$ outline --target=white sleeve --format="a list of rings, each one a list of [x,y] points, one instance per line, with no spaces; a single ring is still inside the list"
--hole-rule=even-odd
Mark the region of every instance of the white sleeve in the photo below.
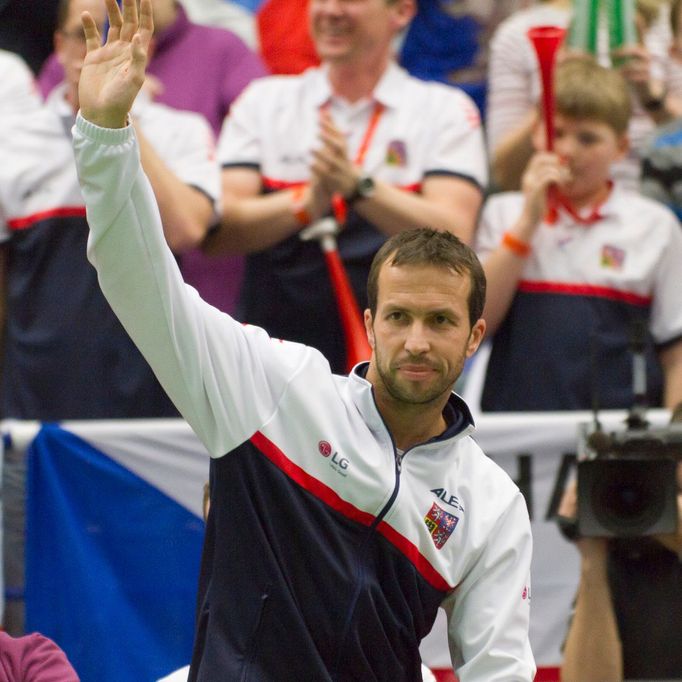
[[[536,103],[538,94],[536,69],[530,70],[528,62],[528,39],[524,32],[519,29],[517,24],[503,23],[491,40],[488,77],[488,94],[486,124],[488,151],[491,156],[502,138],[520,125],[526,115]]]
[[[445,601],[443,607],[448,617],[448,635],[452,660],[460,682],[532,682],[536,669],[528,635],[530,612],[530,569],[532,546],[530,524],[524,498],[518,491],[510,505],[499,519],[474,565],[465,578]]]
[[[221,190],[220,171],[216,158],[215,138],[212,130],[203,116],[190,112],[175,110],[156,106],[149,111],[155,113],[141,118],[143,132],[168,168],[184,183],[198,189],[209,197],[218,210]]]
[[[132,127],[116,130],[103,129],[84,120],[79,113],[73,135],[77,167],[89,225],[88,258],[97,271],[101,289],[122,324],[151,366],[160,382],[179,410],[213,456],[221,456],[251,436],[271,417],[289,382],[314,351],[304,346],[271,339],[262,329],[242,325],[200,299],[196,291],[184,283],[174,259],[165,242],[158,211],[150,185],[140,166],[138,147]]]
[[[442,105],[437,108],[438,114],[433,124],[432,143],[428,163],[425,173],[443,171],[451,172],[466,177],[471,178],[483,188],[487,187],[488,175],[488,165],[479,110],[473,100],[464,92],[445,85],[442,89],[443,96]]]
[[[223,166],[231,164],[252,165],[259,169],[263,156],[261,147],[262,143],[259,127],[259,98],[266,96],[260,80],[249,84],[232,104],[228,115],[225,119],[218,140],[218,157],[219,165]]]
[[[499,245],[506,227],[512,225],[518,216],[505,215],[505,201],[506,193],[489,196],[484,204],[475,237],[475,251],[482,263]]]

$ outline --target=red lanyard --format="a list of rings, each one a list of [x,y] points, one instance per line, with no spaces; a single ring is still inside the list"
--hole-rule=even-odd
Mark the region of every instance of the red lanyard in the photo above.
[[[601,209],[606,202],[610,194],[613,187],[613,182],[609,180],[608,187],[608,192],[606,198],[593,206],[589,215],[582,217],[571,204],[569,200],[558,192],[556,194],[556,202],[578,225],[589,226],[597,222],[603,218]],[[556,220],[550,222],[550,224],[554,224]]]
[[[364,163],[365,157],[375,133],[378,124],[385,109],[384,105],[378,102],[376,102],[362,140],[353,163],[358,166],[362,166]]]
[[[385,106],[379,102],[375,102],[371,116],[356,155],[353,163],[358,166],[362,166],[367,152],[370,146],[378,124],[385,109]],[[330,106],[330,102],[326,102],[321,109],[329,110]]]
[[[384,105],[379,102],[375,102],[371,116],[353,162],[356,166],[361,167],[364,163],[365,158],[375,133],[378,124],[385,109]],[[339,225],[343,225],[346,220],[348,207],[343,196],[338,193],[334,193],[332,200],[332,207],[335,218]],[[322,107],[329,109],[329,102]]]

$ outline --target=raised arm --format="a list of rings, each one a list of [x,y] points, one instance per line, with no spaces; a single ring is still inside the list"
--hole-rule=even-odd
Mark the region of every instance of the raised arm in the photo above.
[[[534,234],[541,223],[547,208],[547,190],[550,185],[559,184],[565,176],[566,171],[561,165],[557,156],[548,152],[539,152],[534,155],[523,177],[524,203],[519,215],[497,216],[492,220],[496,225],[488,225],[491,218],[489,209],[484,210],[480,232],[481,241],[485,238],[499,240],[479,250],[487,280],[487,293],[484,314],[489,335],[493,335],[505,319],[517,290],[517,285],[523,274],[527,259],[531,252],[531,244]],[[503,221],[505,226],[504,237],[497,234],[497,223]]]
[[[101,48],[95,25],[86,13],[84,19],[88,50],[81,77],[81,109],[74,131],[75,156],[91,234],[88,241],[88,258],[97,271],[101,289],[118,318],[149,363],[167,393],[212,454],[219,457],[252,435],[271,415],[287,383],[309,352],[305,347],[273,341],[260,329],[243,326],[201,300],[195,290],[185,285],[163,235],[159,213],[151,187],[140,166],[139,151],[133,127],[126,124],[127,114],[144,77],[145,53],[152,27],[151,0],[142,0],[138,30],[136,0],[123,0],[123,15],[114,0],[106,0],[112,28],[105,44]]]

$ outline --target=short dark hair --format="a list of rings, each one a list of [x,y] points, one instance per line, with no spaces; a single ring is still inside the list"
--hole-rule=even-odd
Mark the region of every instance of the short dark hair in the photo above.
[[[485,303],[486,289],[486,279],[481,263],[473,250],[452,233],[428,228],[415,228],[398,233],[385,242],[375,255],[370,268],[367,283],[367,293],[368,305],[373,317],[376,313],[378,294],[378,278],[382,266],[390,260],[390,265],[428,265],[450,269],[459,275],[468,274],[471,284],[468,302],[469,321],[472,326],[481,317]]]

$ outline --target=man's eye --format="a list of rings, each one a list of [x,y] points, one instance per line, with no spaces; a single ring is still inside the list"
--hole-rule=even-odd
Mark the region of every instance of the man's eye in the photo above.
[[[403,313],[399,311],[394,311],[389,314],[388,319],[395,321],[399,321],[399,320],[403,319]]]

